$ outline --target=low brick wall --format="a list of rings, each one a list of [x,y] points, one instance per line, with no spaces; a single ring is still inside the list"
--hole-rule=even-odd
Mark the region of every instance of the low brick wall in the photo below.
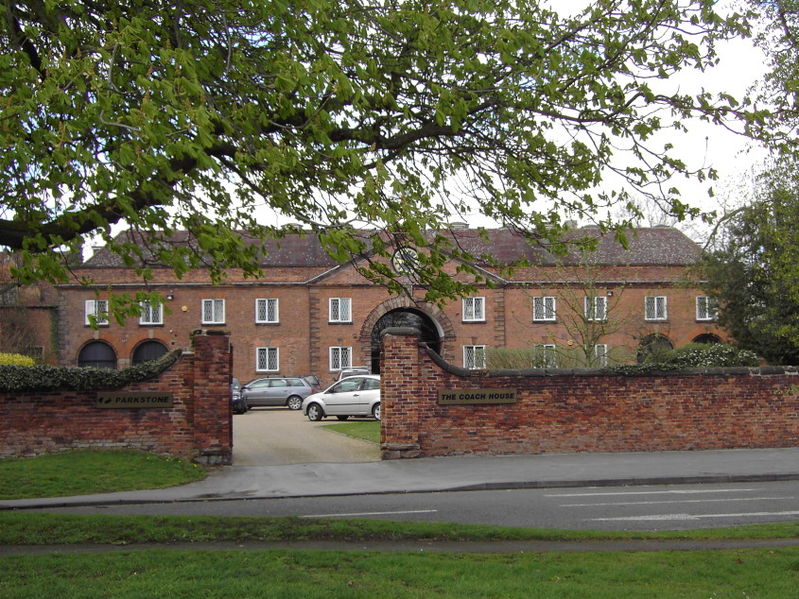
[[[113,390],[113,393],[133,392],[172,393],[172,406],[168,408],[100,408],[96,406],[98,395],[105,391],[83,392],[68,391],[27,394],[0,393],[0,457],[25,457],[78,448],[116,448],[137,449],[158,454],[183,457],[207,464],[230,464],[232,457],[232,420],[230,408],[230,344],[228,335],[198,334],[193,337],[193,351],[185,354],[172,366],[155,379]]]
[[[784,447],[799,446],[799,376],[795,368],[712,369],[702,372],[668,373],[652,376],[623,376],[594,371],[553,370],[484,372],[469,371],[448,365],[422,345],[413,329],[387,329],[384,335],[381,368],[383,418],[381,444],[384,459],[408,457],[477,454],[530,454],[546,452],[612,452]],[[440,405],[439,392],[477,389],[501,389],[515,392],[517,402],[507,404]]]

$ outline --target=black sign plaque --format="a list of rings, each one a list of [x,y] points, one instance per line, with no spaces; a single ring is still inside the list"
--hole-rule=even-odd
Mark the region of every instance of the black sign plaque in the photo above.
[[[95,406],[98,408],[111,409],[136,408],[168,408],[173,406],[173,394],[169,392],[106,392],[98,394]]]
[[[447,404],[451,405],[466,404],[500,404],[513,403],[517,402],[517,392],[513,389],[504,389],[491,388],[487,389],[472,389],[438,390],[438,404]]]

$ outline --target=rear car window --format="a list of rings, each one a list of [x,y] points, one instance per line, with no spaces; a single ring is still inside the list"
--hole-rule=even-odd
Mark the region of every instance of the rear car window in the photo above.
[[[380,381],[375,379],[365,379],[362,389],[367,390],[380,389]]]

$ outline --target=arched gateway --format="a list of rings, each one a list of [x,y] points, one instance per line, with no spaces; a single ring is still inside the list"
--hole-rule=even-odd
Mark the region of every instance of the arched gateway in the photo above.
[[[408,308],[401,308],[389,312],[382,316],[373,327],[371,335],[371,368],[373,373],[380,373],[381,334],[384,329],[392,327],[410,327],[418,329],[421,333],[420,340],[427,343],[435,352],[440,352],[441,341],[435,324],[429,316],[420,311]]]
[[[383,303],[375,308],[366,320],[361,330],[362,355],[371,357],[370,365],[373,373],[380,373],[380,353],[381,349],[380,336],[383,330],[390,327],[412,327],[421,331],[421,340],[427,343],[437,352],[443,356],[444,340],[454,338],[454,330],[448,318],[438,309],[434,306],[423,303],[415,303],[405,297],[396,297]]]

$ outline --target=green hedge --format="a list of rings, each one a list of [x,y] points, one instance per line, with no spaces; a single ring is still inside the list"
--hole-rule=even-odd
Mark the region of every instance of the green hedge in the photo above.
[[[752,351],[738,348],[728,344],[718,343],[712,344],[690,343],[683,346],[658,354],[653,361],[656,363],[688,368],[737,367],[752,367],[760,365],[757,355]]]
[[[182,354],[181,350],[174,350],[157,359],[120,370],[89,367],[61,367],[40,365],[32,366],[0,365],[0,392],[31,392],[60,390],[89,391],[121,388],[127,385],[144,381],[154,378],[174,364]]]
[[[754,352],[723,343],[710,344],[690,343],[684,346],[653,355],[645,363],[611,367],[607,370],[620,374],[639,375],[657,372],[668,372],[702,368],[755,367],[759,365],[759,359]]]

